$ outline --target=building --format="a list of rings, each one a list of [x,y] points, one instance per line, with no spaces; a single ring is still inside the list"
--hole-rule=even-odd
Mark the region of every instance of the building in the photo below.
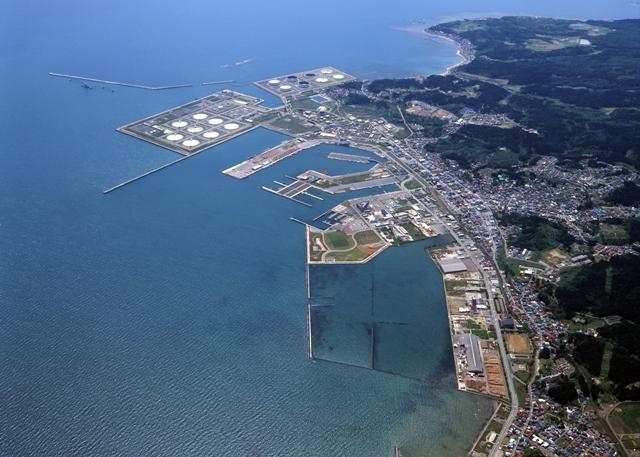
[[[515,329],[515,323],[514,319],[510,318],[505,318],[501,320],[500,321],[500,327],[503,329],[511,330]]]
[[[442,270],[445,274],[450,273],[454,273],[467,271],[466,265],[459,258],[455,257],[444,257],[438,261],[440,266]]]
[[[469,333],[465,333],[460,338],[460,345],[465,348],[467,361],[467,370],[469,373],[480,374],[484,373],[484,367],[479,342],[478,336]]]

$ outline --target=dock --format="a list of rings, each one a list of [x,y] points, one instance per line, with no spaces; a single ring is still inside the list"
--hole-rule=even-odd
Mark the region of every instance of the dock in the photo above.
[[[76,80],[94,82],[104,84],[121,86],[141,89],[148,90],[166,90],[171,89],[192,87],[192,84],[182,84],[162,86],[150,86],[138,84],[128,83],[113,81],[81,76],[64,74],[60,73],[53,72],[49,72],[49,76],[58,77]]]
[[[321,142],[315,141],[288,140],[281,143],[277,146],[264,151],[246,160],[223,171],[223,173],[237,179],[244,179],[255,173],[275,164],[276,163],[305,149],[313,147]]]
[[[262,186],[262,189],[266,191],[274,194],[288,199],[308,207],[312,207],[312,205],[295,198],[295,196],[288,195],[285,193],[281,193],[282,189],[278,190],[275,190],[265,186]]]
[[[312,194],[309,190],[314,187],[309,182],[288,176],[286,177],[292,180],[292,181],[289,185],[276,180],[272,181],[279,186],[279,189],[273,189],[263,186],[262,188],[267,191],[310,207],[313,206],[296,198],[299,195],[304,195],[321,201],[325,200],[322,197]],[[294,221],[301,222],[296,220]]]
[[[340,153],[336,152],[332,152],[328,154],[328,158],[332,159],[352,162],[359,163],[368,163],[372,161],[369,157],[360,155]]]

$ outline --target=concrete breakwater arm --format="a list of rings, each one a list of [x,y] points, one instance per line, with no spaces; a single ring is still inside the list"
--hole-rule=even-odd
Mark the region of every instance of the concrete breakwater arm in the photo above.
[[[142,89],[149,90],[165,90],[170,89],[192,87],[192,84],[166,85],[168,86],[151,86],[136,84],[105,80],[94,78],[71,75],[53,72],[49,72],[49,76],[59,77],[84,81],[88,81],[112,85],[117,85],[122,86]]]

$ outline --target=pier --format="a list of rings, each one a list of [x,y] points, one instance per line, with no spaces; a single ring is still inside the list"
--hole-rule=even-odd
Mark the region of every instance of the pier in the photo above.
[[[138,84],[120,82],[87,77],[72,75],[65,74],[53,72],[49,72],[49,76],[58,77],[76,80],[94,82],[104,84],[121,86],[141,89],[148,90],[164,90],[180,88],[192,87],[192,84],[184,84],[161,86],[150,86]]]
[[[308,207],[312,207],[312,205],[310,204],[297,199],[291,196],[286,195],[275,190],[262,185],[262,189],[268,192],[275,194],[293,201]]]
[[[275,194],[289,199],[310,207],[313,206],[296,198],[299,195],[304,195],[318,200],[323,201],[322,197],[313,194],[308,191],[313,187],[311,184],[305,181],[286,175],[285,176],[293,181],[292,183],[286,184],[276,180],[272,181],[279,186],[281,187],[276,190],[263,186],[262,188],[265,190]],[[297,220],[295,221],[303,223]]]

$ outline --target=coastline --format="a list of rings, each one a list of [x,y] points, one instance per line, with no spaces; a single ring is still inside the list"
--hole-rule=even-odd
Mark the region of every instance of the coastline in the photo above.
[[[457,36],[448,34],[435,30],[431,27],[423,29],[422,33],[426,36],[430,38],[443,40],[454,44],[459,48],[456,50],[456,54],[461,60],[461,61],[446,68],[440,75],[445,76],[452,74],[456,69],[473,61],[475,57],[475,53],[473,45],[468,41]]]
[[[453,44],[458,48],[455,53],[461,60],[458,62],[445,68],[441,73],[436,73],[442,76],[446,76],[452,73],[457,68],[469,63],[475,58],[475,54],[473,46],[470,42],[455,35],[452,35],[435,30],[432,28],[446,22],[439,22],[428,26],[423,23],[415,23],[403,26],[391,27],[395,30],[407,33],[420,35],[432,39],[439,40],[443,40]],[[492,17],[484,15],[481,17]]]

